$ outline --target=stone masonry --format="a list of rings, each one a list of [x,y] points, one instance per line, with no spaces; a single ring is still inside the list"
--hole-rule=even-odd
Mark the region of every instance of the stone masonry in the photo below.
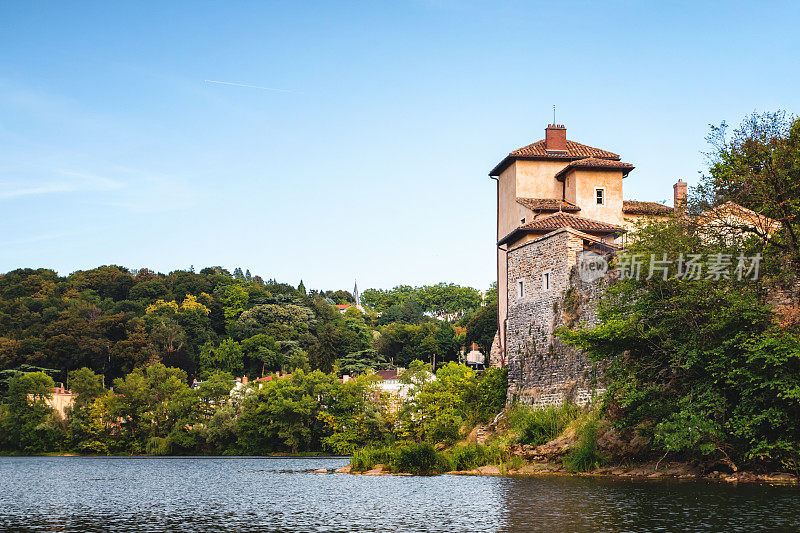
[[[516,401],[536,407],[559,405],[567,400],[584,405],[602,390],[597,378],[597,370],[580,351],[563,344],[554,333],[559,326],[573,327],[597,324],[595,308],[597,300],[608,280],[603,278],[587,283],[578,276],[576,262],[578,256],[584,249],[588,236],[570,228],[564,228],[511,248],[508,253],[508,297],[507,354],[509,373],[509,402]]]

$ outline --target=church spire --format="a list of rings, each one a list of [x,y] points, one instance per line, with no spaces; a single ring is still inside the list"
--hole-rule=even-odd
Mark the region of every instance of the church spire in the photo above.
[[[356,280],[354,285],[353,294],[355,301],[355,303],[356,307],[360,309],[361,307],[360,295],[358,289],[357,284],[357,280]]]

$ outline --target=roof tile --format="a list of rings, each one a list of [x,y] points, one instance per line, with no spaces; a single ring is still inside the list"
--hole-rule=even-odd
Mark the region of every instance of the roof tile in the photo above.
[[[530,198],[523,197],[517,198],[517,202],[527,208],[536,211],[554,211],[576,212],[580,211],[580,207],[572,203],[565,201],[556,199],[544,198]]]
[[[528,231],[549,230],[553,230],[565,227],[570,227],[576,230],[582,231],[605,232],[611,233],[624,230],[619,226],[562,212],[558,212],[551,215],[541,218],[520,226],[519,230]]]
[[[573,141],[567,140],[567,151],[546,151],[546,140],[543,139],[539,141],[513,151],[509,155],[509,157],[536,157],[559,158],[571,159],[580,158],[594,157],[610,159],[619,159],[619,155],[608,151],[586,145]]]
[[[622,209],[624,214],[649,215],[668,215],[674,212],[674,208],[655,202],[624,200]]]
[[[626,173],[629,172],[635,168],[632,164],[616,160],[611,160],[594,157],[585,158],[573,161],[568,164],[554,176],[559,179],[572,170],[577,169],[604,169],[621,170]]]

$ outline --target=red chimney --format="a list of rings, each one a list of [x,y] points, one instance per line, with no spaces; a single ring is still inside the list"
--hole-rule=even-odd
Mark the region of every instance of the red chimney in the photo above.
[[[546,151],[567,151],[566,129],[564,125],[549,124],[545,131],[546,135],[546,146],[545,144]]]
[[[681,215],[685,213],[687,198],[687,183],[682,181],[682,179],[679,179],[678,182],[673,185],[674,193],[674,208],[677,214]]]

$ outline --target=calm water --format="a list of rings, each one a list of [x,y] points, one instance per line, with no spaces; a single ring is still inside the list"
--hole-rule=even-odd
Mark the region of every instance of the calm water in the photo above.
[[[630,482],[565,477],[511,478],[459,476],[417,477],[374,477],[308,473],[309,469],[341,467],[348,459],[320,458],[88,458],[68,457],[0,458],[0,531],[322,531],[613,531],[800,531],[800,489],[765,486],[730,486],[710,483]]]

